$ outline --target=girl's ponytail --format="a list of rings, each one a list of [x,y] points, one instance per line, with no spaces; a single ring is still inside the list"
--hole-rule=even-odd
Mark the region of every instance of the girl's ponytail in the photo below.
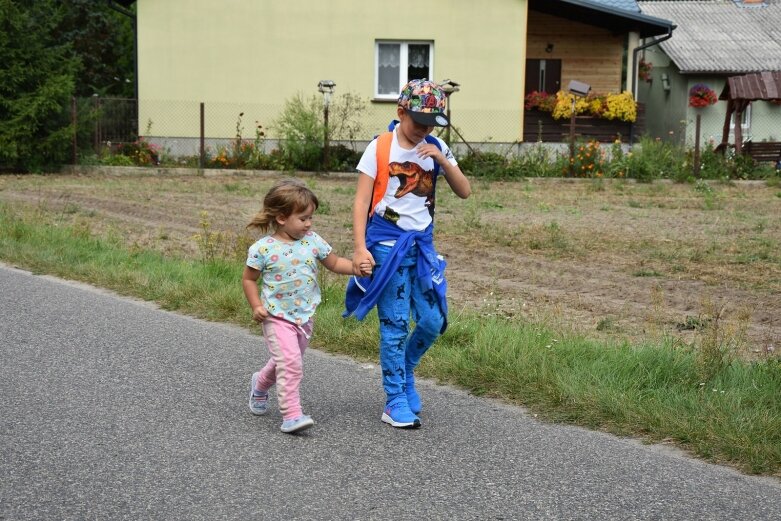
[[[263,207],[252,219],[246,228],[256,228],[265,233],[271,229],[276,229],[276,217],[288,217],[298,211],[303,211],[312,206],[317,210],[319,202],[315,194],[300,181],[293,179],[287,179],[280,182],[270,189],[264,198]]]

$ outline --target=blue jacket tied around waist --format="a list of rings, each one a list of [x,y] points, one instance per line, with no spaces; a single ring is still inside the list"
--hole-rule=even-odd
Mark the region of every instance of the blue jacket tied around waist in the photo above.
[[[394,224],[375,214],[368,223],[366,235],[366,245],[369,249],[374,245],[383,241],[396,241],[385,261],[371,277],[360,277],[354,276],[349,279],[346,291],[344,318],[352,315],[361,321],[375,305],[393,273],[397,270],[404,256],[415,243],[418,247],[418,255],[416,263],[417,283],[421,285],[423,290],[435,289],[440,308],[445,319],[440,333],[444,333],[447,326],[447,307],[446,298],[447,284],[444,274],[446,262],[435,250],[433,242],[433,221],[424,231],[405,231]]]

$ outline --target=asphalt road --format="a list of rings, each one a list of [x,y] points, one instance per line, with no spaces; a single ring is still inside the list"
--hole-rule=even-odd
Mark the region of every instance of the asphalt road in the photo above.
[[[257,332],[189,318],[93,288],[0,266],[0,449],[0,520],[251,519],[391,519],[776,520],[781,519],[781,483],[774,479],[745,476],[733,470],[692,459],[677,452],[574,427],[541,423],[524,410],[427,382],[420,383],[424,401],[423,428],[413,431],[397,430],[379,421],[383,402],[378,367],[311,350],[307,353],[302,397],[305,411],[316,419],[315,427],[297,436],[280,433],[281,418],[275,409],[264,418],[250,415],[245,401],[250,377],[267,357]]]

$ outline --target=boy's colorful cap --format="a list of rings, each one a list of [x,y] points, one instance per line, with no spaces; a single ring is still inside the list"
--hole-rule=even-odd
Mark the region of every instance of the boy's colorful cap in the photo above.
[[[446,104],[446,95],[440,86],[434,82],[424,79],[416,79],[408,82],[402,89],[398,99],[398,105],[404,109],[416,123],[426,126],[435,126],[444,127],[448,126],[449,122],[445,114]]]

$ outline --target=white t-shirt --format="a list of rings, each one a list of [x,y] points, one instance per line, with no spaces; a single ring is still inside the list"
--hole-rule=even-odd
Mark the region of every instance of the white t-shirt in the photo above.
[[[430,211],[434,196],[434,160],[430,158],[419,158],[415,149],[407,150],[401,147],[398,142],[396,130],[394,130],[389,159],[389,178],[385,195],[374,209],[377,214],[393,222],[404,230],[424,230],[432,221],[432,211]],[[366,148],[356,169],[375,180],[377,173],[377,160],[376,155],[377,139],[374,139]],[[444,141],[438,138],[443,154],[452,165],[457,165],[457,161]]]

